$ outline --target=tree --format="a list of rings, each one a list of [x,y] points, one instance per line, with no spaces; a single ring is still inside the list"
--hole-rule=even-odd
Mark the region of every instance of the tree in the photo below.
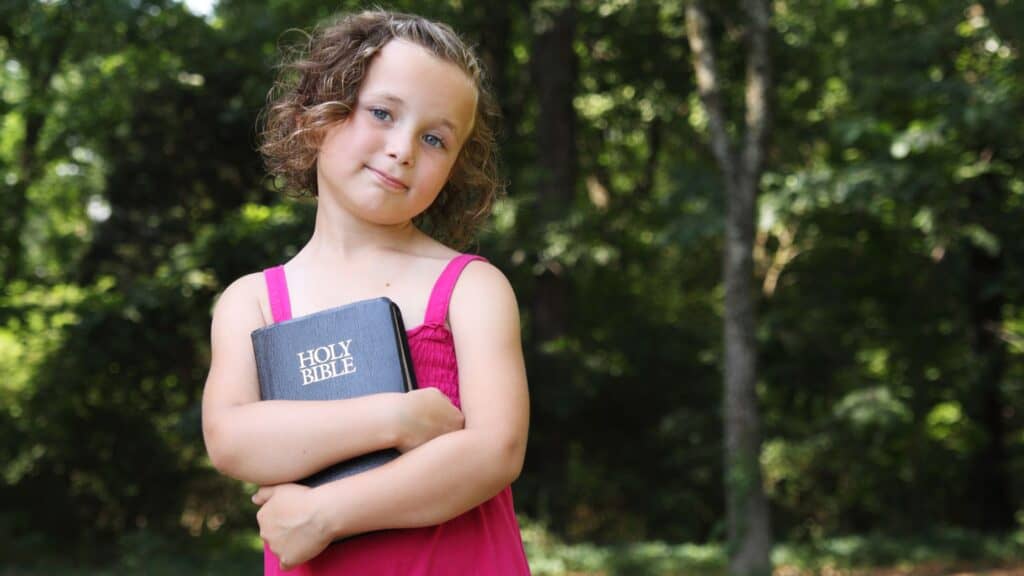
[[[543,249],[537,256],[542,270],[537,277],[531,312],[533,320],[530,337],[535,359],[531,371],[554,385],[554,396],[543,390],[539,392],[541,410],[554,410],[556,416],[567,405],[557,397],[566,392],[570,373],[567,359],[557,348],[567,335],[570,286],[566,271],[556,259],[548,260],[542,255],[548,230],[569,214],[575,194],[576,172],[575,115],[572,102],[575,92],[576,57],[573,50],[576,14],[573,0],[569,0],[553,8],[537,5],[532,12],[537,32],[532,39],[530,73],[536,92],[537,104],[536,155],[540,170],[536,201],[536,223]],[[542,488],[541,500],[546,501],[556,525],[565,521],[568,507],[559,492],[565,481],[568,441],[563,429],[551,428],[552,436],[541,443],[533,443],[549,466],[545,485],[554,488],[553,494]]]
[[[738,147],[729,135],[719,87],[720,83],[706,12],[699,1],[688,3],[686,10],[687,30],[700,97],[708,116],[712,150],[722,172],[726,196],[726,240],[723,271],[725,290],[725,469],[730,566],[732,574],[771,574],[771,540],[769,512],[762,484],[759,459],[761,443],[760,420],[756,398],[756,323],[753,254],[756,217],[756,195],[763,166],[769,119],[768,95],[771,84],[768,51],[769,9],[766,0],[744,0],[743,6],[748,18],[745,104],[746,110],[742,147]]]

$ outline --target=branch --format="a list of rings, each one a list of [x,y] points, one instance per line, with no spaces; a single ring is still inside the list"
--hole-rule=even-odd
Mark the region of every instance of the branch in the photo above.
[[[725,174],[735,174],[736,170],[735,158],[726,128],[719,87],[718,76],[713,47],[708,28],[708,20],[702,3],[697,0],[692,0],[686,4],[686,31],[691,50],[700,98],[708,116],[712,150],[722,169]]]
[[[746,74],[745,104],[746,110],[745,125],[746,129],[743,147],[743,176],[756,178],[760,175],[764,157],[766,136],[768,131],[769,119],[768,89],[771,81],[768,48],[769,9],[766,0],[743,0],[743,6],[749,18],[749,35]],[[756,187],[757,181],[751,183]]]

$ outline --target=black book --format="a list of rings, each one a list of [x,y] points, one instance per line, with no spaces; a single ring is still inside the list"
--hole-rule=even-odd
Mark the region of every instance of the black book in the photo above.
[[[384,297],[360,301],[270,325],[253,331],[252,337],[262,400],[330,400],[352,398],[376,393],[405,392],[416,388],[416,381],[402,317],[398,308],[392,301]],[[398,457],[399,451],[392,449],[367,454],[332,466],[301,481],[306,486],[316,486],[378,466]]]

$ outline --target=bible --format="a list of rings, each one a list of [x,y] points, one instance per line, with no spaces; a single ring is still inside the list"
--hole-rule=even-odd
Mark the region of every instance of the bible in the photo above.
[[[403,321],[397,305],[387,298],[382,297],[357,302],[276,323],[253,331],[252,339],[262,400],[331,400],[352,398],[376,393],[405,392],[416,388],[416,380]],[[316,486],[378,466],[397,457],[400,453],[393,448],[360,456],[331,466],[301,481],[306,486]]]

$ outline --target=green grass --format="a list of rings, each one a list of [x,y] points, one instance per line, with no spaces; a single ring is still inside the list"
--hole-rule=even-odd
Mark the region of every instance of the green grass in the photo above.
[[[922,571],[945,573],[943,566],[962,571],[1016,565],[1024,574],[1024,531],[1002,537],[987,536],[958,529],[942,529],[911,538],[898,538],[881,534],[835,537],[807,543],[780,543],[774,547],[772,558],[778,574],[869,573],[894,568],[911,573]],[[566,544],[536,525],[524,521],[523,535],[532,570],[536,576],[551,576],[567,574],[615,575],[672,575],[717,576],[726,574],[726,554],[722,544],[671,544],[660,542],[647,542],[613,546],[596,546],[592,544]]]
[[[880,567],[897,568],[906,570],[923,566],[935,567],[944,566],[964,571],[1005,566],[1024,568],[1024,531],[1002,537],[989,536],[954,528],[944,528],[910,538],[895,538],[882,534],[861,535],[831,538],[812,543],[780,545],[775,548],[773,559],[775,564],[795,567],[810,572],[818,572],[824,569],[862,570]]]
[[[956,570],[964,572],[1011,565],[1024,569],[1024,531],[1006,537],[992,537],[956,529],[942,529],[912,538],[896,538],[879,534],[839,537],[806,543],[781,543],[773,550],[773,559],[779,575],[814,574],[869,574],[878,572],[942,574]],[[0,576],[123,576],[141,574],[159,576],[185,574],[228,576],[260,574],[262,568],[261,543],[253,532],[230,535],[215,535],[187,541],[172,541],[151,533],[142,532],[123,539],[109,555],[116,559],[103,565],[82,566],[47,549],[44,542],[24,542],[3,557],[7,563],[0,568]],[[661,542],[647,542],[605,546],[586,543],[568,544],[558,539],[536,523],[523,520],[522,525],[523,538],[533,573],[538,576],[575,575],[644,575],[663,576],[680,574],[700,576],[725,575],[725,548],[718,544],[672,544]],[[9,562],[13,558],[22,558],[21,562]]]

